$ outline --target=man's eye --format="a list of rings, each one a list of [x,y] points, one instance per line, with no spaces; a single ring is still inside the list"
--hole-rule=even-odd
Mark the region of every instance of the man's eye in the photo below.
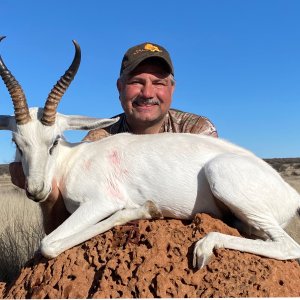
[[[165,86],[168,84],[164,81],[157,81],[153,83],[156,85],[159,86]]]
[[[129,84],[140,84],[140,81],[134,80],[132,81],[130,81]]]

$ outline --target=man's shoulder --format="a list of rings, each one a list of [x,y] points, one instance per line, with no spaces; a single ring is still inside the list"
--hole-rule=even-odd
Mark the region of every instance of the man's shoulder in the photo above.
[[[205,117],[192,113],[172,108],[170,110],[169,108],[169,113],[172,117],[177,118],[181,120],[184,120],[188,118],[200,119],[205,118]]]
[[[178,124],[190,123],[191,125],[193,124],[200,123],[202,124],[207,123],[211,123],[211,122],[208,118],[201,115],[198,115],[194,113],[186,112],[177,109],[173,109],[173,108],[169,110],[169,115],[173,122],[175,122]]]
[[[210,135],[217,136],[217,131],[214,125],[208,118],[194,113],[186,112],[176,109],[173,108],[169,110],[169,115],[170,121],[172,124],[173,130],[174,128],[176,132],[183,132],[205,134]]]

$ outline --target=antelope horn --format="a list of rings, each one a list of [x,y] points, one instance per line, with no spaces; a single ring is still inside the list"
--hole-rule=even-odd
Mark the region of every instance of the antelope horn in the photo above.
[[[22,125],[27,123],[31,120],[29,111],[25,95],[19,83],[7,68],[4,63],[1,56],[0,57],[0,75],[6,86],[8,90],[12,100],[14,107],[15,118],[16,122],[18,125]],[[0,40],[0,41],[4,39],[6,37],[1,35]]]
[[[68,70],[65,73],[59,80],[53,88],[49,94],[44,107],[43,115],[41,119],[42,124],[49,126],[53,125],[55,123],[56,111],[58,105],[62,97],[71,83],[75,76],[79,67],[81,58],[81,52],[79,44],[73,39],[73,43],[75,47],[75,55],[72,63]]]

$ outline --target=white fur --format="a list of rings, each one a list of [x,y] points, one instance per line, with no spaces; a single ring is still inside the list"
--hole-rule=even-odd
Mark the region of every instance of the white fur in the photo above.
[[[226,206],[242,224],[242,229],[249,230],[267,240],[252,240],[230,236],[218,233],[210,233],[196,244],[194,252],[194,266],[202,267],[210,260],[213,248],[223,247],[257,254],[278,259],[293,259],[300,258],[300,246],[282,229],[293,216],[300,205],[300,195],[287,184],[273,168],[250,152],[226,141],[203,135],[166,133],[162,134],[144,135],[118,134],[96,142],[87,142],[71,144],[60,138],[57,146],[53,148],[53,142],[67,129],[87,129],[104,127],[117,121],[113,119],[97,119],[57,114],[55,124],[51,126],[43,126],[39,120],[42,110],[30,109],[32,121],[24,125],[16,125],[13,119],[2,118],[0,129],[9,129],[13,131],[13,138],[23,154],[20,158],[27,181],[27,193],[39,201],[45,201],[51,189],[52,178],[56,178],[67,208],[72,215],[60,226],[42,240],[41,249],[42,254],[47,257],[55,257],[64,251],[86,240],[115,226],[132,220],[157,216],[161,212],[163,216],[191,220],[196,213],[203,212],[222,218],[228,212],[222,208]]]

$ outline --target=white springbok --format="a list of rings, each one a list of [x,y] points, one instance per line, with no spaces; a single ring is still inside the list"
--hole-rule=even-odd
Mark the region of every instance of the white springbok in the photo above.
[[[25,96],[19,84],[0,59],[0,73],[10,93],[15,108],[15,116],[0,116],[0,129],[11,130],[17,147],[17,159],[21,160],[26,179],[26,190],[29,197],[39,202],[45,201],[51,190],[51,184],[54,176],[62,193],[66,207],[71,215],[65,222],[42,240],[40,251],[45,257],[54,258],[64,251],[113,227],[136,219],[160,217],[191,219],[196,213],[203,212],[222,218],[229,212],[234,215],[243,229],[250,229],[261,238],[255,240],[225,235],[217,232],[210,233],[196,243],[194,251],[194,267],[203,267],[213,254],[213,249],[223,247],[252,253],[281,260],[300,258],[300,246],[282,229],[295,214],[300,205],[300,196],[292,187],[287,184],[273,168],[250,152],[224,140],[202,135],[168,133],[147,135],[118,134],[96,142],[69,143],[63,139],[63,131],[68,130],[88,130],[105,127],[117,121],[116,119],[100,119],[77,116],[69,116],[56,113],[58,103],[77,72],[80,62],[80,48],[74,40],[75,54],[72,64],[50,92],[44,108],[28,108]]]

